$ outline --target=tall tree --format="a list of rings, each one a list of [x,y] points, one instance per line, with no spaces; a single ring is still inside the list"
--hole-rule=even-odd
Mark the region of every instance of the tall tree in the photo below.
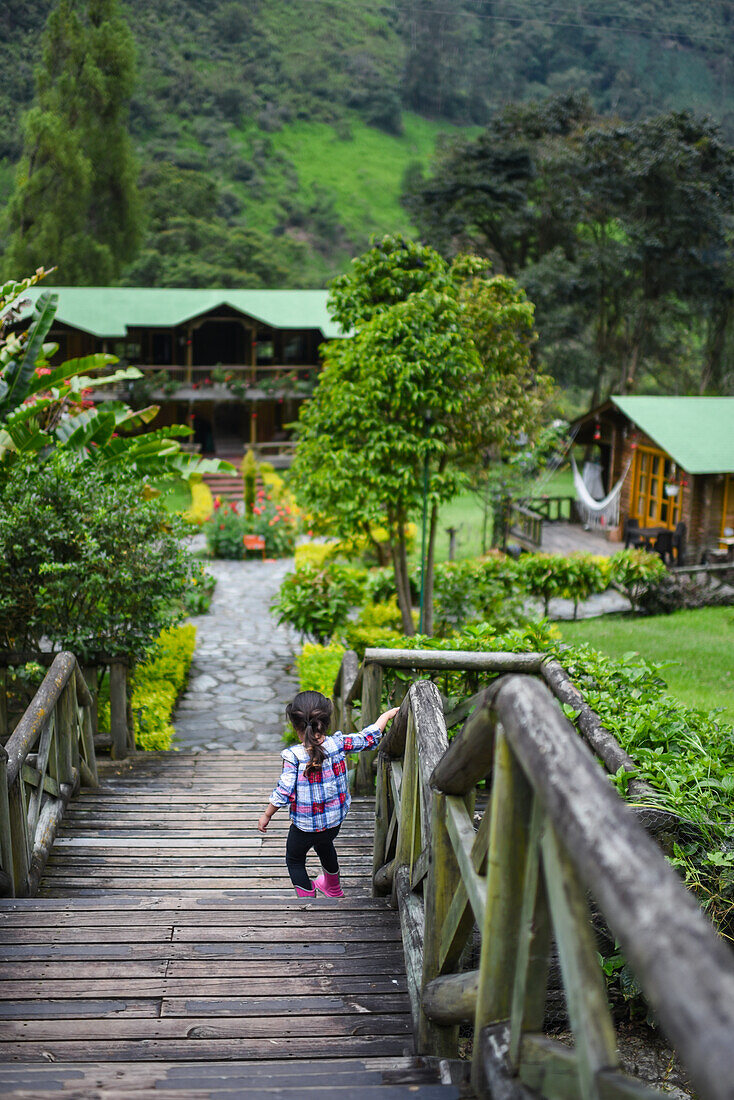
[[[133,258],[139,242],[141,213],[136,184],[137,171],[126,123],[135,77],[135,59],[132,35],[117,7],[117,0],[60,0],[49,16],[44,36],[43,61],[37,73],[37,96],[24,121],[24,149],[8,214],[10,245],[6,259],[7,271],[34,269],[52,261],[58,268],[57,281],[62,284],[103,284],[115,281],[124,263]]]
[[[459,257],[451,266],[433,250],[396,236],[383,238],[354,262],[351,272],[332,283],[331,314],[354,335],[329,344],[314,398],[302,408],[298,444],[292,474],[301,503],[311,513],[327,518],[331,531],[345,536],[373,524],[384,524],[388,532],[404,633],[413,634],[408,570],[406,525],[420,515],[426,479],[430,523],[424,577],[426,634],[432,631],[432,568],[439,504],[456,495],[480,451],[499,447],[508,433],[531,429],[539,391],[530,360],[532,305],[508,277],[485,278],[486,264],[475,257]]]
[[[448,256],[467,248],[489,257],[524,286],[537,306],[540,357],[562,383],[589,387],[594,406],[610,388],[619,393],[638,388],[645,373],[660,388],[679,392],[719,384],[725,375],[725,350],[731,326],[732,206],[734,199],[734,150],[723,141],[716,124],[682,111],[629,124],[594,117],[585,99],[571,96],[504,109],[482,135],[446,149],[439,157],[432,178],[414,185],[405,200],[425,238]],[[697,362],[698,381],[691,374],[690,363]]]

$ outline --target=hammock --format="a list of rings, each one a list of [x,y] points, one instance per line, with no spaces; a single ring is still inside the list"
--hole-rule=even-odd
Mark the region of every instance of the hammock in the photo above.
[[[619,523],[619,506],[621,490],[624,482],[629,471],[632,459],[628,461],[620,478],[609,493],[601,500],[594,499],[589,492],[572,454],[571,462],[576,493],[576,503],[577,509],[585,526],[592,528],[599,528],[615,526]]]

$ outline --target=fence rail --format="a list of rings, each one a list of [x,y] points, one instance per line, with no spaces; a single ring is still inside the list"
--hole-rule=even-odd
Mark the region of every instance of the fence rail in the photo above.
[[[130,664],[127,659],[118,655],[97,654],[81,667],[81,673],[91,698],[90,711],[93,734],[98,734],[98,676],[107,673],[109,677],[109,687],[111,756],[113,760],[125,759],[136,750],[130,698]],[[31,663],[52,666],[59,654],[44,652],[2,651],[0,655],[0,742],[7,739],[10,731],[8,723],[6,677],[8,668]]]
[[[377,759],[374,892],[392,893],[400,913],[414,1025],[420,1052],[442,1056],[456,1055],[459,1022],[473,1023],[473,1083],[478,1095],[522,1100],[530,1087],[544,1096],[596,1100],[651,1097],[661,1095],[620,1073],[614,1030],[589,910],[588,895],[626,954],[653,1012],[679,1053],[701,1100],[729,1100],[734,1076],[734,964],[729,952],[635,814],[604,777],[589,749],[560,711],[557,700],[575,691],[561,667],[534,654],[512,655],[368,650],[360,669],[353,654],[346,655],[335,687],[339,717],[349,722],[349,705],[362,692],[362,723],[379,707],[384,667],[457,669],[462,657],[472,669],[495,674],[520,657],[531,667],[502,676],[469,702],[471,712],[460,732],[449,745],[443,699],[434,683],[418,679],[409,688]],[[556,945],[574,1043],[571,1049],[542,1035],[552,942]],[[635,765],[588,708],[580,718],[582,736],[603,756],[608,770]],[[475,924],[481,934],[478,965],[463,971],[460,964]],[[476,783],[487,778],[490,800],[475,829],[474,806]]]
[[[0,747],[0,865],[2,869],[1,885],[3,896],[30,896],[35,894],[51,847],[68,802],[80,785],[98,786],[92,716],[93,698],[73,653],[57,654],[40,687],[4,747]]]

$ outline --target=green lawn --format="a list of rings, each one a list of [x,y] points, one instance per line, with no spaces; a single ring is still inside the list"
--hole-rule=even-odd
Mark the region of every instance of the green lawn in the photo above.
[[[734,607],[679,611],[670,615],[646,618],[607,616],[599,619],[558,623],[564,639],[571,643],[586,642],[614,658],[634,650],[650,661],[671,663],[660,673],[668,684],[671,694],[686,704],[707,709],[722,708],[727,721],[734,723]]]
[[[456,559],[463,559],[482,554],[483,510],[482,500],[477,494],[467,491],[457,496],[440,509],[436,547],[436,561],[443,561],[448,559],[449,537],[446,529],[453,526],[457,529]],[[574,490],[571,470],[564,470],[550,475],[541,475],[535,484],[528,487],[527,495],[550,495],[573,496]],[[417,520],[419,527],[415,558],[418,562],[420,555],[420,520]],[[488,546],[491,545],[492,523],[490,514],[488,526]]]

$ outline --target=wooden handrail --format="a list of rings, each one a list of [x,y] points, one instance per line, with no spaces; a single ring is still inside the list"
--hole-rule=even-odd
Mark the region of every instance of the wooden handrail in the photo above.
[[[449,745],[440,693],[431,681],[414,681],[381,745],[377,768],[374,868],[375,893],[392,892],[400,911],[412,1010],[419,1050],[436,1056],[455,1056],[460,1020],[474,1021],[473,1085],[479,1096],[525,1097],[530,1087],[545,1095],[588,1099],[659,1096],[620,1073],[614,1033],[587,902],[587,891],[621,945],[653,1011],[676,1048],[702,1100],[727,1100],[734,1075],[734,961],[635,813],[605,779],[588,746],[563,715],[550,689],[565,690],[563,669],[543,664],[535,675],[506,674],[478,696],[462,731]],[[542,1036],[550,947],[556,941],[574,1041],[572,1051]],[[584,733],[617,767],[621,749],[590,712]],[[460,957],[476,922],[481,934],[479,967],[466,973],[459,969]],[[489,802],[477,830],[473,814],[475,783],[486,776],[491,784]],[[362,672],[379,668],[388,651],[367,651]]]
[[[134,733],[129,712],[131,658],[124,655],[97,652],[88,656],[82,669],[75,661],[75,677],[77,694],[83,706],[90,708],[93,735],[97,734],[97,673],[99,669],[108,670],[110,689],[110,711],[111,757],[117,760],[127,758],[135,749]],[[6,736],[6,719],[5,668],[31,663],[54,667],[60,655],[54,652],[18,651],[0,651],[0,736]],[[21,722],[31,722],[32,702]]]
[[[0,753],[0,865],[2,872],[2,891],[5,896],[29,896],[37,891],[41,875],[67,804],[80,785],[96,786],[98,782],[92,718],[93,698],[73,654],[61,653],[56,655],[36,694]]]

